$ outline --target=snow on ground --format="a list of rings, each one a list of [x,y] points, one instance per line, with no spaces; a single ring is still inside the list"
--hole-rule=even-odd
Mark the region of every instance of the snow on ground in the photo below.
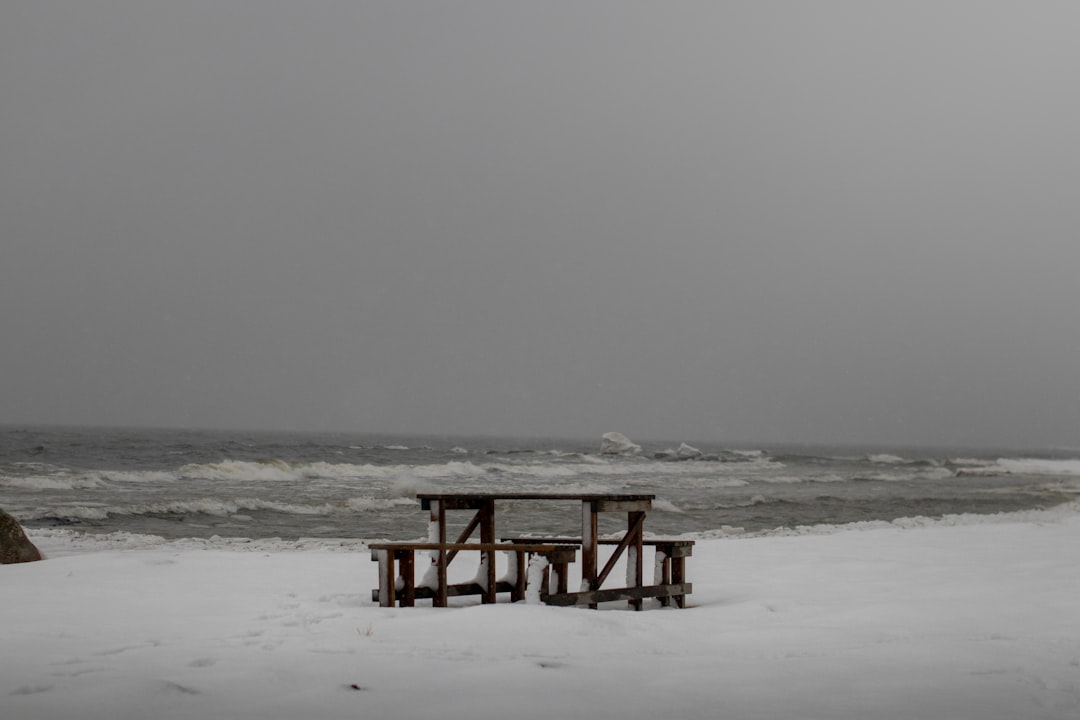
[[[44,562],[0,567],[3,622],[0,626],[0,703],[4,717],[28,720],[77,717],[81,720],[157,719],[492,718],[875,718],[1024,719],[1080,717],[1080,581],[1074,550],[1080,546],[1080,515],[1076,507],[958,522],[908,522],[811,534],[700,540],[687,566],[694,590],[688,610],[566,609],[532,605],[379,608],[369,599],[377,568],[357,543],[192,542],[148,544],[131,537],[95,542],[52,531],[30,534],[52,558]]]

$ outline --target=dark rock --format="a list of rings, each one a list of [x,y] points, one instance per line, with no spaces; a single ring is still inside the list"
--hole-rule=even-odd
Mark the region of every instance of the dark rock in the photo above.
[[[0,508],[0,564],[11,564],[41,560],[42,556],[40,552],[27,537],[18,522],[8,513]]]

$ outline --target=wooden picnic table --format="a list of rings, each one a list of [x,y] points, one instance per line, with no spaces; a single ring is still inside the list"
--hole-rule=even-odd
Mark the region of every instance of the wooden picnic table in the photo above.
[[[432,595],[434,606],[446,606],[451,591],[447,581],[447,566],[458,553],[469,548],[469,540],[479,528],[480,536],[476,550],[482,553],[481,572],[487,576],[478,586],[484,603],[493,603],[499,584],[496,579],[495,553],[501,550],[521,552],[526,543],[554,543],[563,547],[580,545],[582,585],[580,590],[572,592],[566,587],[565,563],[559,569],[559,586],[555,593],[545,593],[544,601],[555,605],[588,605],[594,608],[600,601],[627,600],[636,609],[641,609],[644,597],[658,597],[665,606],[673,599],[680,608],[692,587],[684,578],[684,558],[691,553],[693,541],[644,541],[644,523],[655,496],[650,494],[550,493],[419,493],[422,509],[429,511],[429,534],[427,543],[392,544],[395,549],[430,550],[436,575]],[[496,528],[496,504],[500,501],[565,501],[580,503],[582,529],[580,538],[531,539],[522,537],[510,543],[498,543]],[[647,586],[643,581],[643,548],[645,544],[656,546],[658,553],[664,552],[664,578]],[[603,541],[598,536],[599,516],[603,513],[625,513],[627,533],[617,541]],[[463,510],[474,512],[461,534],[453,541],[447,539],[448,512]],[[600,589],[623,554],[628,558],[626,587]],[[599,563],[600,544],[616,546],[603,567]],[[385,553],[391,544],[381,544],[377,548]],[[468,591],[458,587],[454,594]],[[675,572],[670,571],[673,556]]]

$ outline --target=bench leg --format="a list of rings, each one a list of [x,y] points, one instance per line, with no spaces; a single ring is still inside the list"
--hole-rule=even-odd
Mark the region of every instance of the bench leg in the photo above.
[[[475,584],[481,589],[481,600],[482,604],[491,604],[497,602],[497,581],[494,570],[495,566],[495,551],[480,551],[480,561],[477,573],[474,579]]]
[[[525,599],[526,603],[544,603],[549,594],[550,572],[550,563],[546,557],[530,553],[527,568],[524,573],[526,580]]]
[[[414,554],[412,550],[400,550],[398,555],[400,574],[403,580],[403,585],[399,605],[402,607],[411,607],[415,606],[415,585],[414,562]]]
[[[545,601],[546,596],[550,594],[550,583],[551,569],[550,564],[545,563],[542,572],[538,590],[539,592],[539,597],[541,602]]]
[[[681,583],[685,582],[685,557],[677,557],[671,559],[671,582],[676,583]],[[674,599],[676,607],[681,608],[685,608],[685,595],[675,595]]]
[[[564,594],[568,592],[568,563],[564,562],[559,562],[554,565],[556,590],[554,591],[557,593]]]
[[[525,552],[518,550],[508,554],[510,557],[510,561],[516,563],[516,569],[513,578],[514,582],[511,592],[511,602],[518,602],[525,599],[525,595],[527,580],[527,567],[525,563]]]
[[[482,554],[486,559],[486,575],[485,579],[486,585],[485,591],[482,596],[482,604],[493,604],[497,602],[496,581],[496,551],[486,551]],[[487,500],[479,511],[480,518],[481,543],[495,543],[495,511],[494,500]]]
[[[395,603],[396,581],[396,575],[394,571],[394,553],[387,550],[377,550],[377,555],[379,570],[379,606],[384,607],[393,607]]]
[[[671,584],[672,580],[672,559],[669,552],[660,547],[657,547],[656,554],[656,562],[658,566],[658,577],[655,578],[654,584],[663,585]],[[667,596],[658,597],[661,607],[669,607],[671,603],[671,598]]]

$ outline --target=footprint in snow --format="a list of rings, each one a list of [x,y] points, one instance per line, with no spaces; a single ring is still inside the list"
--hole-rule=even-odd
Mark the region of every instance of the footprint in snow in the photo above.
[[[30,695],[48,692],[54,689],[54,685],[24,685],[11,692],[10,695]]]

